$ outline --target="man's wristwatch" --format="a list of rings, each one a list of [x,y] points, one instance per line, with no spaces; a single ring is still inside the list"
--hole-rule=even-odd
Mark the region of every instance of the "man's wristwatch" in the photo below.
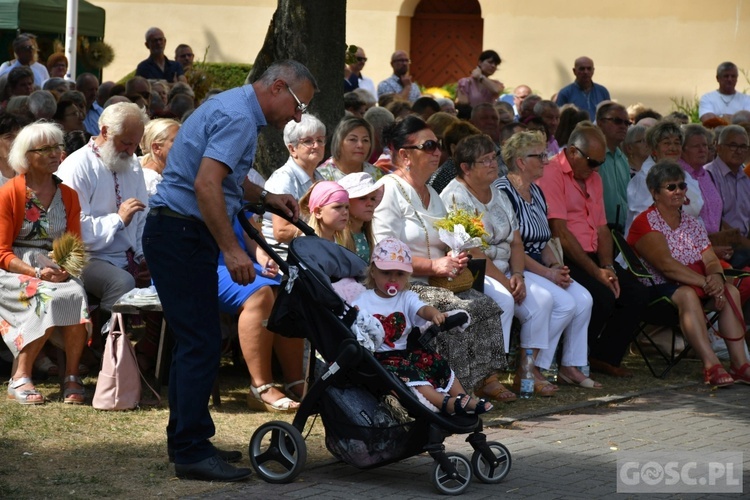
[[[260,202],[261,204],[265,204],[267,195],[268,195],[268,191],[264,189],[263,189],[260,194]]]
[[[602,266],[603,269],[607,269],[610,270],[614,273],[616,273],[615,267],[613,265],[609,264],[609,265]]]

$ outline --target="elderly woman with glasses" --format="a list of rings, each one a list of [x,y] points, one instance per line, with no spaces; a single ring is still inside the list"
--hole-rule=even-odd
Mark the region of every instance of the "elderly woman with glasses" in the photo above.
[[[739,382],[750,384],[750,365],[746,356],[744,344],[745,329],[738,290],[726,280],[721,263],[713,250],[704,227],[696,218],[682,211],[687,187],[685,173],[679,165],[670,161],[662,161],[650,168],[646,181],[654,203],[633,221],[627,239],[652,273],[652,280],[642,280],[649,288],[650,297],[653,301],[660,297],[668,297],[677,307],[681,330],[703,363],[705,384],[724,386]],[[703,306],[719,312],[719,330],[726,342],[731,362],[729,374],[721,365],[709,342]]]
[[[286,163],[275,171],[265,183],[265,188],[271,192],[291,194],[298,201],[310,188],[317,181],[324,180],[322,175],[316,169],[325,156],[326,127],[318,118],[311,114],[302,114],[299,122],[291,121],[284,127],[283,138],[290,155]],[[280,217],[266,213],[263,222],[263,234],[266,240],[281,256],[285,256],[287,251],[287,245],[294,237],[299,235],[296,227]]]
[[[656,162],[665,161],[679,162],[682,153],[683,133],[679,124],[669,120],[663,120],[648,129],[646,136],[646,140],[651,151],[651,155],[643,164],[640,171],[630,180],[627,190],[628,206],[628,213],[626,223],[626,233],[634,218],[642,212],[649,208],[653,201],[646,183],[646,177],[650,169]],[[685,204],[683,210],[694,217],[699,217],[703,204],[700,186],[696,180],[689,176],[686,181],[688,185],[688,192],[684,197]]]
[[[334,131],[331,143],[331,157],[318,167],[318,171],[325,180],[332,181],[338,181],[346,175],[359,172],[365,172],[371,175],[376,180],[382,176],[382,171],[368,162],[374,143],[374,131],[372,126],[366,119],[353,116],[347,116],[342,119]]]
[[[571,279],[569,268],[559,261],[549,244],[551,233],[547,218],[547,205],[543,192],[534,182],[541,177],[548,161],[544,136],[538,132],[521,132],[508,139],[503,148],[503,157],[509,169],[508,174],[494,182],[495,186],[508,197],[519,226],[518,232],[525,254],[525,276],[530,294],[534,296],[537,302],[544,305],[547,315],[539,330],[532,333],[542,343],[547,342],[547,348],[535,349],[536,379],[543,380],[539,369],[548,370],[554,361],[559,339],[564,334],[559,376],[562,381],[594,390],[603,387],[582,373],[578,367],[587,365],[588,345],[587,335],[593,303],[591,295],[585,288]],[[521,332],[522,348],[524,341],[524,328]]]
[[[435,223],[447,215],[446,207],[436,191],[425,183],[438,166],[440,155],[440,147],[436,136],[420,117],[409,116],[403,120],[396,122],[384,131],[384,140],[391,152],[396,171],[383,177],[378,183],[384,186],[383,198],[375,210],[373,221],[373,234],[376,242],[386,237],[395,237],[407,244],[412,251],[414,268],[412,288],[423,301],[443,311],[466,308],[473,322],[464,332],[438,336],[438,351],[449,360],[464,388],[476,387],[475,395],[503,402],[513,401],[517,397],[499,383],[496,372],[507,367],[499,308],[491,298],[472,289],[456,294],[446,289],[427,285],[430,277],[454,278],[467,266],[468,256],[464,251],[456,256],[449,255],[447,245],[441,241]]]
[[[18,174],[0,189],[0,328],[4,342],[16,358],[15,369],[8,385],[8,398],[22,404],[43,404],[46,398],[36,390],[31,378],[33,362],[46,342],[57,328],[62,333],[66,356],[63,401],[69,404],[83,404],[85,395],[83,384],[79,376],[79,364],[90,328],[86,296],[82,283],[47,258],[54,240],[67,232],[80,236],[80,206],[77,194],[55,176],[63,148],[63,132],[57,124],[37,122],[22,129],[14,141],[9,154],[9,163]]]

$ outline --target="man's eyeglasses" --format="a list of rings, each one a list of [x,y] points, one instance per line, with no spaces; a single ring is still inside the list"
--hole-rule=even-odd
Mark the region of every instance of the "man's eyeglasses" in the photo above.
[[[301,102],[299,98],[296,95],[288,84],[286,84],[286,86],[289,91],[296,102],[297,104],[296,108],[299,112],[303,114],[307,112],[308,105]]]
[[[325,139],[316,139],[309,138],[298,141],[298,144],[300,144],[308,148],[313,148],[314,146],[318,146],[322,147],[325,146]]]
[[[410,59],[407,59],[403,58],[401,59],[396,59],[391,62],[394,63],[400,63],[407,64],[411,62]]]
[[[662,187],[665,189],[670,192],[674,192],[678,188],[682,191],[686,191],[688,186],[686,182],[682,182],[678,183],[670,183]]]
[[[528,158],[533,157],[537,158],[543,163],[548,163],[549,159],[549,156],[547,152],[541,152],[543,153],[533,154],[528,154],[524,156]]]
[[[496,166],[498,162],[498,160],[497,156],[493,156],[493,157],[480,160],[476,160],[472,163],[475,164],[480,164],[487,168],[494,166]]]
[[[600,120],[607,121],[609,121],[618,126],[625,125],[625,126],[629,126],[633,123],[631,121],[617,117],[602,117],[604,118],[600,118]]]
[[[426,152],[431,153],[441,148],[441,144],[438,141],[428,140],[423,143],[418,145],[414,145],[402,146],[401,150],[402,149],[414,149]]]
[[[570,146],[577,150],[581,156],[587,160],[587,163],[590,168],[597,168],[601,166],[604,162],[605,161],[599,161],[591,158],[583,151],[579,148],[575,146]]]
[[[723,144],[723,146],[727,147],[730,151],[743,153],[748,151],[750,148],[750,146],[743,144],[730,143],[728,144]]]
[[[367,61],[367,58],[365,57],[356,57],[357,61],[363,63]]]
[[[61,153],[64,149],[64,144],[57,144],[42,147],[41,148],[33,149],[28,150],[29,153],[36,153],[40,155],[48,155],[51,153]]]

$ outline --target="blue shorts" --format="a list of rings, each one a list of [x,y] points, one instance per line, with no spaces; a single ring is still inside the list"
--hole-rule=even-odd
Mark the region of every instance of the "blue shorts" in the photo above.
[[[251,295],[264,286],[278,286],[282,277],[278,275],[274,278],[268,278],[261,275],[263,269],[259,264],[254,263],[256,278],[252,283],[243,286],[233,281],[225,265],[219,265],[217,271],[218,275],[219,301],[219,307],[222,313],[236,314],[240,308]]]

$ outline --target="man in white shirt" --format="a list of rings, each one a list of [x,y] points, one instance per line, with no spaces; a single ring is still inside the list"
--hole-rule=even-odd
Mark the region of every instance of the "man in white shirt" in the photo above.
[[[16,57],[16,61],[3,63],[0,67],[0,76],[7,74],[14,68],[22,66],[28,66],[34,74],[34,83],[37,87],[41,88],[44,82],[50,77],[47,68],[42,64],[34,61],[38,50],[34,41],[30,36],[23,34],[16,37],[13,42],[13,50]]]
[[[703,123],[712,118],[721,118],[731,122],[732,115],[737,112],[743,110],[750,110],[750,96],[736,91],[736,87],[738,78],[738,68],[733,62],[722,62],[717,69],[716,79],[719,84],[719,89],[705,94],[700,98],[699,107],[699,115],[700,119]]]
[[[101,310],[108,311],[121,296],[135,287],[135,276],[144,277],[148,274],[142,250],[141,238],[145,220],[148,196],[142,170],[134,153],[141,139],[148,116],[134,103],[117,103],[106,108],[99,119],[100,135],[92,138],[87,145],[73,153],[60,165],[57,174],[64,182],[78,193],[81,206],[81,232],[90,260],[82,275],[86,291],[100,299]]]

